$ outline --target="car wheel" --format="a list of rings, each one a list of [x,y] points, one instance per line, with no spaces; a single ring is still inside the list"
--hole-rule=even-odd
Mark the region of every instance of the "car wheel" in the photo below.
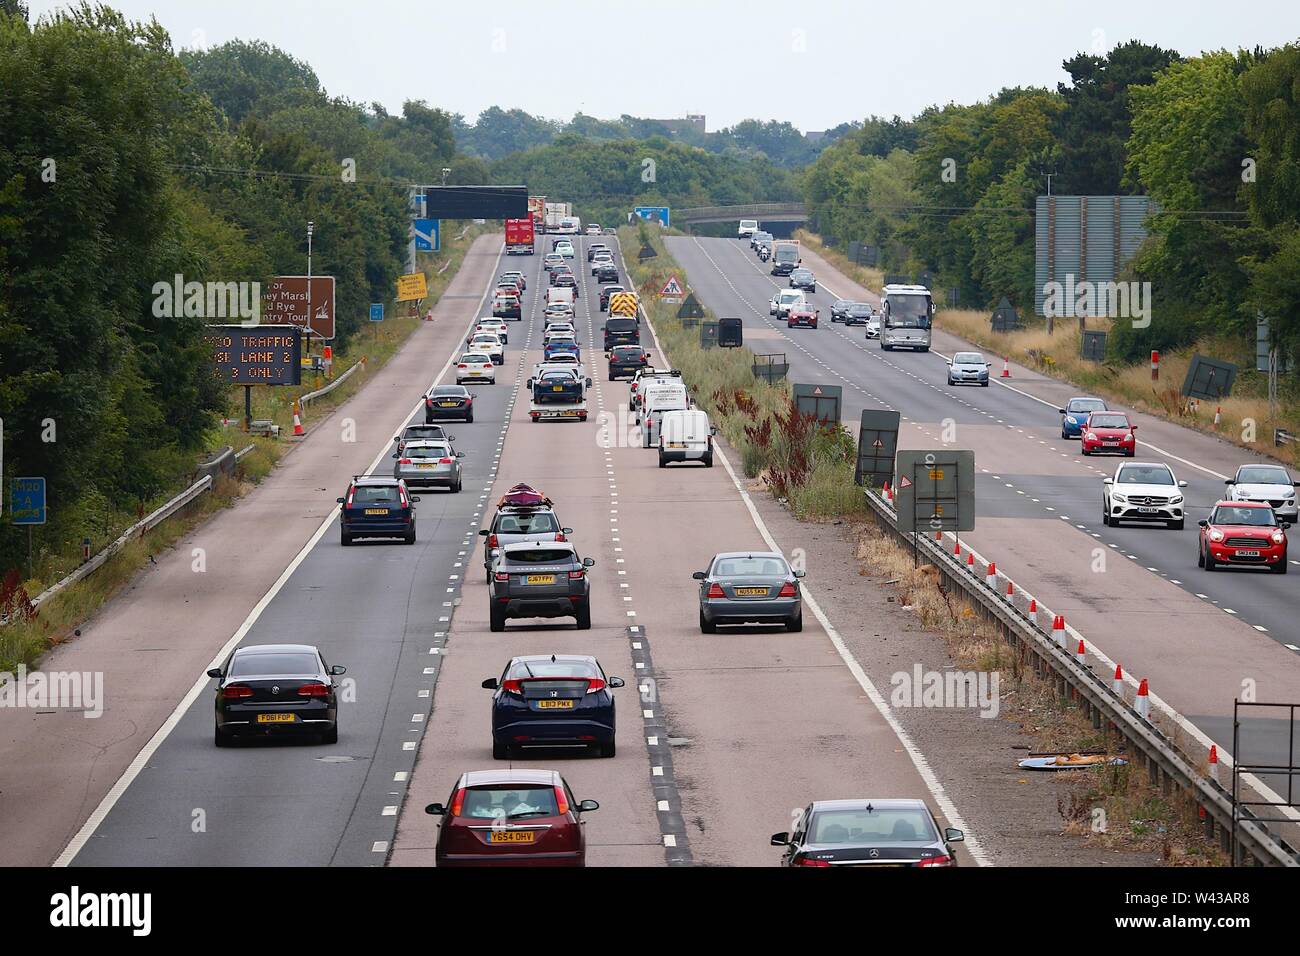
[[[988,380],[980,383],[982,388],[983,387],[989,387],[990,382],[989,384]],[[924,350],[922,351],[928,351],[928,349]]]
[[[585,606],[578,609],[575,615],[577,629],[583,630],[587,630],[591,628],[591,614],[589,606]]]
[[[461,492],[463,484],[462,479],[458,478],[454,485],[453,485],[451,489],[452,493],[457,493]]]
[[[1167,527],[1172,530],[1180,531],[1184,529],[1185,525],[1185,519],[1178,519],[1180,520],[1167,522]]]
[[[954,385],[954,381],[949,377],[947,381],[948,386],[952,386]]]
[[[598,755],[602,758],[613,758],[616,754],[616,744],[614,740],[606,744],[598,745]]]
[[[1205,561],[1205,553],[1203,547],[1198,544],[1198,555],[1197,566],[1203,569]]]
[[[1127,457],[1134,457],[1135,455],[1135,449],[1133,449],[1126,452]]]
[[[664,456],[661,453],[658,458],[658,468],[666,468],[667,462]]]
[[[892,351],[893,347],[882,342],[881,347],[882,351]]]
[[[1217,563],[1207,548],[1204,553],[1201,567],[1208,572],[1216,570],[1217,566]]]
[[[321,743],[326,745],[338,743],[338,727],[336,722],[326,731],[321,736]]]
[[[219,727],[214,727],[214,745],[219,748],[230,747],[233,743],[233,739],[231,734]]]
[[[705,466],[709,468],[713,468],[713,456],[711,452],[704,459]]]
[[[403,543],[406,545],[414,545],[416,542],[416,532],[413,527],[403,538]]]
[[[504,610],[494,606],[490,608],[490,631],[495,632],[500,632],[504,630],[506,617]]]
[[[492,755],[495,760],[509,760],[510,752],[508,745],[494,740],[492,747]]]
[[[1061,435],[1062,440],[1069,440],[1069,436],[1063,429]]]
[[[707,634],[713,634],[717,632],[717,625],[708,621],[705,616],[701,608],[699,619],[699,624],[701,632]]]
[[[351,546],[353,543],[353,537],[345,532],[340,532],[340,540],[341,546]]]
[[[1283,554],[1280,563],[1273,567],[1272,572],[1278,574],[1284,574],[1288,573],[1288,562],[1286,554]]]
[[[485,584],[489,586],[489,588],[492,583],[492,573],[490,569],[485,569]]]
[[[1081,452],[1084,457],[1089,456],[1092,454],[1086,446],[1081,446]]]
[[[1111,522],[1108,505],[1103,498],[1102,519],[1103,526],[1109,526]]]
[[[787,621],[785,627],[788,632],[801,632],[803,628],[802,615],[801,612],[799,615],[789,621]]]
[[[465,419],[466,423],[473,423],[474,419],[473,413],[471,411]]]

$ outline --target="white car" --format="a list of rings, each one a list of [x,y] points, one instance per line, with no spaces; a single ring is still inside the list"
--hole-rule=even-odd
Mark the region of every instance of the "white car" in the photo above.
[[[482,333],[490,333],[497,334],[502,340],[503,344],[508,344],[508,326],[504,321],[497,319],[481,319],[477,324],[475,330],[475,334]]]
[[[588,223],[585,230],[586,235],[592,236],[594,235],[602,235],[602,227],[596,223]]]
[[[544,341],[559,336],[576,338],[576,330],[571,322],[554,322],[547,325],[544,334]]]
[[[880,317],[878,312],[873,312],[867,321],[865,328],[865,335],[866,339],[878,339],[881,331]]]
[[[558,244],[555,248],[555,253],[559,255],[564,259],[572,259],[576,257],[576,252],[574,246],[568,242]]]
[[[614,265],[613,257],[606,253],[598,253],[592,261],[590,273],[594,276],[599,269],[603,266],[607,266]]]
[[[557,302],[548,305],[543,313],[545,322],[549,323],[557,321],[570,321],[574,315],[573,304],[561,302]]]
[[[1297,484],[1284,466],[1268,464],[1247,464],[1239,467],[1234,477],[1226,480],[1228,488],[1227,499],[1234,501],[1249,501],[1265,503],[1271,506],[1278,519],[1296,525],[1298,511],[1296,489]]]
[[[554,271],[555,268],[563,264],[565,258],[557,251],[545,254],[543,261],[544,268],[548,272]]]
[[[556,368],[572,369],[580,377],[587,378],[585,371],[576,354],[570,353],[560,353],[549,361],[540,363],[535,366],[533,377],[539,377],[545,370]]]
[[[775,316],[779,319],[786,319],[792,308],[807,308],[806,296],[803,291],[796,289],[785,289],[774,295],[769,304],[769,314]]]
[[[490,333],[477,333],[470,337],[466,351],[487,354],[495,365],[504,365],[504,344],[496,334]]]
[[[738,238],[745,239],[751,237],[754,233],[758,231],[758,221],[750,219],[739,220],[738,231]]]
[[[1183,490],[1188,482],[1177,480],[1169,466],[1163,463],[1128,462],[1118,466],[1114,476],[1103,478],[1103,524],[1113,526],[1123,521],[1162,522],[1173,530],[1183,530],[1185,519]]]
[[[471,381],[481,381],[496,384],[495,367],[490,356],[484,352],[468,352],[462,355],[457,365],[456,376],[456,384],[464,384]]]

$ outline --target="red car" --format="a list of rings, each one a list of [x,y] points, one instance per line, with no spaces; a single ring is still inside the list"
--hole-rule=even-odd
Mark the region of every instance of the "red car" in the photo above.
[[[1082,453],[1086,456],[1096,453],[1116,453],[1129,457],[1135,456],[1136,441],[1135,436],[1136,426],[1131,424],[1125,413],[1112,411],[1095,411],[1090,413],[1081,430]]]
[[[585,866],[585,825],[580,815],[599,809],[595,800],[576,801],[568,784],[556,770],[511,769],[467,772],[460,776],[447,805],[436,803],[427,805],[425,813],[445,817],[439,828],[435,856],[436,866]]]
[[[1270,505],[1262,502],[1219,501],[1208,519],[1200,520],[1198,565],[1207,571],[1217,570],[1219,564],[1265,566],[1274,573],[1286,574],[1288,566],[1286,530],[1290,524],[1278,520]]]
[[[788,328],[798,327],[817,328],[819,312],[813,309],[796,307],[791,309],[787,315]]]

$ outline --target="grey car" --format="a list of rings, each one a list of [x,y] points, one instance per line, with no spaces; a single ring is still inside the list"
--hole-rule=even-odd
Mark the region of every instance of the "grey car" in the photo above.
[[[575,617],[577,629],[591,629],[590,586],[586,571],[595,564],[594,558],[579,558],[573,543],[552,541],[543,543],[521,542],[502,547],[493,566],[492,580],[489,585],[490,631],[504,631],[506,620],[514,618],[536,618]]]
[[[391,457],[395,460],[393,477],[404,480],[408,488],[446,488],[454,494],[462,489],[462,472],[459,459],[464,457],[464,452],[455,452],[450,443],[424,440],[412,440],[406,442],[401,452],[394,453]]]
[[[788,631],[802,631],[802,610],[799,580],[805,573],[801,570],[793,570],[782,554],[775,552],[723,552],[713,558],[707,571],[696,571],[693,576],[699,583],[699,612],[701,633],[716,633],[719,624],[783,624]]]
[[[561,541],[574,532],[572,528],[562,527],[552,508],[548,507],[522,507],[506,506],[498,509],[488,528],[480,530],[479,534],[485,538],[484,563],[487,584],[492,584],[492,567],[503,546],[523,542],[542,542]]]
[[[798,288],[812,293],[816,293],[816,280],[812,271],[804,268],[796,268],[790,273],[789,280],[789,287],[794,288]]]
[[[947,381],[950,386],[963,383],[980,385],[988,388],[990,367],[980,352],[956,352],[950,362],[947,377]]]

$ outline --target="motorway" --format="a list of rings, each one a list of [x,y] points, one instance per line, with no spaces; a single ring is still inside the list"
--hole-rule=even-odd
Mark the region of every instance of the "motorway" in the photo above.
[[[106,668],[109,702],[102,723],[59,713],[6,724],[0,803],[5,863],[104,865],[431,865],[437,822],[421,808],[445,797],[461,770],[490,768],[489,693],[478,686],[516,653],[591,652],[628,685],[618,692],[620,746],[614,759],[531,753],[522,764],[560,768],[579,795],[602,803],[587,819],[590,865],[773,865],[780,853],[767,842],[809,799],[919,795],[928,801],[942,823],[968,831],[957,853],[964,864],[987,862],[986,853],[944,785],[942,768],[931,768],[840,636],[807,599],[803,633],[752,629],[703,637],[697,628],[695,571],[717,550],[770,548],[771,538],[726,466],[661,468],[620,424],[628,386],[603,380],[599,350],[584,353],[593,370],[593,420],[586,423],[530,423],[521,383],[540,355],[541,254],[527,262],[526,321],[514,327],[498,385],[476,385],[476,422],[449,427],[466,459],[463,493],[422,492],[416,546],[379,542],[341,548],[333,502],[352,473],[387,469],[392,436],[416,411],[416,396],[443,375],[499,271],[517,263],[479,244],[428,327],[332,418],[319,422],[264,485],[169,554],[55,656],[63,669]],[[592,630],[578,632],[569,621],[511,622],[504,633],[489,632],[478,533],[505,487],[525,480],[546,490],[583,555],[593,557]],[[272,741],[219,750],[212,743],[212,683],[202,672],[240,643],[314,642],[330,662],[348,667],[337,745]],[[601,321],[581,242],[575,272],[583,283],[577,318],[584,347],[597,340]],[[194,572],[190,544],[207,545],[212,580]],[[865,609],[866,626],[883,631],[886,611]],[[27,774],[44,746],[62,758]]]
[[[807,249],[802,256],[819,280],[810,302],[821,311],[821,329],[789,329],[768,316],[767,300],[788,282],[771,276],[742,240],[668,237],[667,248],[685,270],[694,291],[717,315],[743,318],[746,345],[755,352],[786,352],[792,381],[842,385],[844,392],[842,419],[855,435],[862,408],[897,409],[903,417],[899,448],[961,447],[976,450],[977,531],[961,535],[963,541],[1060,614],[1092,644],[1098,673],[1118,660],[1130,678],[1149,678],[1154,705],[1182,713],[1184,730],[1207,746],[1212,739],[1223,753],[1231,753],[1233,698],[1253,693],[1258,701],[1300,701],[1300,630],[1294,620],[1297,577],[1262,574],[1242,568],[1207,574],[1196,567],[1197,520],[1208,512],[1239,463],[1263,459],[1208,436],[1139,414],[1139,460],[1165,460],[1187,484],[1187,525],[1182,532],[1143,526],[1104,527],[1100,521],[1101,477],[1114,473],[1114,461],[1082,458],[1077,441],[1061,440],[1059,407],[1074,393],[1068,386],[1015,365],[1009,382],[995,378],[990,388],[946,386],[946,356],[968,345],[937,330],[931,353],[885,352],[859,328],[829,322],[830,306],[838,297],[878,301]],[[1284,720],[1251,718],[1246,735],[1249,759],[1287,756],[1287,726]]]

